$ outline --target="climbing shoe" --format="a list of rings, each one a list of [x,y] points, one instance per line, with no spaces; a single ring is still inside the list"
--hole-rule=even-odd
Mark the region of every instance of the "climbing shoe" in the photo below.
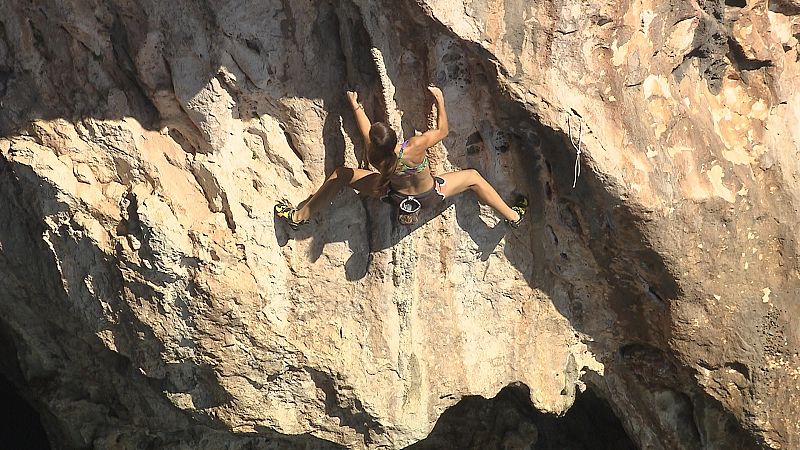
[[[524,217],[528,209],[529,203],[527,197],[520,195],[517,199],[515,203],[511,208],[519,214],[519,219],[515,221],[505,220],[512,228],[518,228]]]
[[[276,215],[286,221],[293,230],[296,230],[301,225],[308,223],[307,220],[300,221],[298,222],[293,219],[293,215],[298,210],[292,206],[286,199],[281,199],[274,207],[274,211]]]

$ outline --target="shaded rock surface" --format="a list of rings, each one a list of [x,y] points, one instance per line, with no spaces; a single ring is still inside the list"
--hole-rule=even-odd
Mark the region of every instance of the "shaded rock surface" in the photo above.
[[[686,2],[549,0],[535,3],[495,0],[210,2],[125,0],[11,1],[0,3],[0,319],[2,372],[37,408],[55,448],[403,448],[426,438],[444,412],[471,395],[491,398],[511,383],[525,383],[531,411],[564,415],[587,382],[611,407],[637,447],[660,449],[795,448],[799,447],[798,268],[800,21],[794,0],[750,2],[699,0]],[[406,136],[427,128],[433,115],[424,84],[443,87],[452,133],[430,153],[434,171],[476,167],[505,197],[527,192],[534,207],[524,226],[512,233],[467,193],[411,229],[394,224],[388,206],[348,190],[306,228],[293,234],[274,218],[270,207],[282,196],[299,203],[339,164],[363,165],[363,150],[341,91],[357,87],[370,118],[389,121]],[[549,425],[526,420],[515,434],[540,437]],[[582,172],[573,190],[577,145]]]

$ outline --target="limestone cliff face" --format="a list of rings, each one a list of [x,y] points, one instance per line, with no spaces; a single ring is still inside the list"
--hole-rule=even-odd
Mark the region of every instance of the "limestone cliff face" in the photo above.
[[[0,357],[0,368],[40,410],[56,448],[403,448],[427,437],[442,414],[466,396],[492,397],[508,384],[523,384],[536,411],[564,414],[586,386],[610,403],[638,447],[659,449],[800,447],[800,370],[797,292],[800,285],[798,234],[800,124],[800,19],[797,1],[541,1],[496,0],[215,2],[123,0],[11,1],[0,3]],[[435,172],[474,166],[506,197],[521,191],[532,197],[532,215],[514,232],[466,194],[411,229],[394,223],[388,206],[348,190],[308,226],[293,233],[274,218],[270,207],[282,196],[299,203],[338,165],[361,165],[363,152],[342,90],[356,87],[372,120],[388,120],[407,136],[427,128],[432,116],[426,83],[443,87],[452,133],[431,154]],[[542,436],[530,422],[492,445],[523,449]],[[582,173],[572,189],[576,149],[580,142]]]

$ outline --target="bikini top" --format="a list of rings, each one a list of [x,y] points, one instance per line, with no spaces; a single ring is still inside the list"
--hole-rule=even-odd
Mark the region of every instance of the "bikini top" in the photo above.
[[[428,166],[429,162],[427,157],[427,155],[419,165],[414,166],[410,166],[403,161],[403,153],[408,141],[408,139],[402,143],[398,157],[398,163],[396,171],[396,175],[401,176],[409,176],[417,174],[423,172]]]

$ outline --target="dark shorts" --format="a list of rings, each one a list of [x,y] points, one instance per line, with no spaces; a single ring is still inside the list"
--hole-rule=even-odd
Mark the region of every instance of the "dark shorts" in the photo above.
[[[444,201],[445,197],[440,188],[445,185],[445,180],[439,177],[433,176],[434,186],[428,191],[418,194],[407,194],[396,191],[390,188],[389,191],[380,199],[386,202],[398,205],[403,201],[412,198],[419,202],[423,208],[427,208],[435,206]]]
[[[424,208],[431,208],[440,204],[444,201],[445,197],[440,188],[445,185],[445,180],[439,177],[433,177],[434,185],[429,191],[414,195],[402,193],[394,190],[390,188],[386,194],[381,199],[385,202],[395,205],[397,209],[397,218],[400,223],[407,225],[412,225],[418,221],[420,211]]]

